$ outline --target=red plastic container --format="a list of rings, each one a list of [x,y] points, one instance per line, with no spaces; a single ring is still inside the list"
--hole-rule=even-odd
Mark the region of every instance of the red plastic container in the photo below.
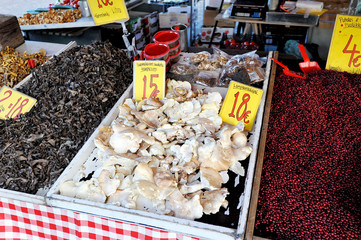
[[[169,49],[168,45],[160,43],[149,43],[151,44],[147,44],[142,54],[145,60],[164,60],[166,61],[169,57]]]
[[[174,48],[175,47],[179,44],[179,33],[175,31],[158,31],[153,37],[153,41],[156,43],[163,43],[168,45],[170,49]]]

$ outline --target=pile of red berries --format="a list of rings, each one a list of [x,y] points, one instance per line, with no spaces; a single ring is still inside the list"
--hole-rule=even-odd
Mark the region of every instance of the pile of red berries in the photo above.
[[[274,90],[272,102],[258,204],[255,235],[273,239],[361,239],[361,75],[322,70],[308,74],[306,79],[293,78],[285,75],[280,70],[275,80]]]

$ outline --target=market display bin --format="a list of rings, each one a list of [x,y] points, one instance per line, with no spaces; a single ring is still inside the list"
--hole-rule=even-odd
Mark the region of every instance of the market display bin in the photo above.
[[[29,53],[33,53],[38,52],[41,48],[45,50],[48,57],[51,57],[59,54],[77,45],[76,42],[71,42],[66,45],[64,44],[58,44],[42,42],[32,41],[26,41],[14,50],[22,54],[25,52]],[[16,200],[23,201],[31,203],[45,205],[45,197],[47,190],[52,186],[48,186],[48,189],[39,189],[36,194],[31,194],[10,190],[0,188],[0,197],[8,198]],[[16,89],[27,82],[32,76],[32,74],[30,74],[13,88]]]
[[[228,215],[232,216],[232,212],[240,212],[234,216],[236,224],[231,227],[226,227],[219,225],[215,225],[213,221],[205,222],[182,219],[174,217],[162,215],[139,210],[129,209],[113,205],[74,198],[64,196],[59,194],[59,187],[62,182],[69,180],[78,180],[82,177],[78,174],[89,174],[98,167],[97,151],[93,140],[98,135],[100,126],[109,126],[113,120],[117,117],[119,112],[118,107],[126,98],[131,98],[133,89],[132,85],[128,88],[99,126],[70,163],[48,192],[46,196],[46,203],[50,206],[69,209],[101,216],[153,227],[183,234],[203,239],[243,239],[245,234],[252,187],[255,168],[258,151],[258,146],[260,135],[262,128],[263,116],[269,81],[271,63],[270,58],[274,54],[271,51],[268,55],[266,67],[266,77],[262,89],[264,92],[262,97],[253,129],[250,133],[249,144],[254,150],[249,157],[244,182],[244,187],[239,185],[233,189],[229,189],[230,194],[226,199],[232,198],[233,193],[237,195],[237,203],[235,209],[227,209]],[[206,92],[215,91],[219,91],[224,98],[228,89],[225,88],[210,88],[197,85],[193,85],[193,89],[202,89]],[[227,213],[222,217],[227,218]]]

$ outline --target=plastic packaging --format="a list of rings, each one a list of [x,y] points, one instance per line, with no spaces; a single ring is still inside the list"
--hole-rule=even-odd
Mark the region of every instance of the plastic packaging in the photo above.
[[[198,53],[197,53],[191,57],[191,60],[193,64],[198,64],[203,61],[207,60],[211,58],[211,54],[209,52],[203,51]]]
[[[215,87],[219,78],[220,72],[220,70],[210,71],[201,70],[197,72],[194,78],[194,82],[197,84],[205,86],[214,87]]]
[[[236,55],[231,58],[224,67],[220,78],[217,84],[218,86],[227,87],[230,80],[237,81],[246,84],[253,84],[265,80],[265,72],[262,65],[266,62],[256,54],[256,50],[245,54],[240,55]],[[249,74],[244,74],[247,72]]]

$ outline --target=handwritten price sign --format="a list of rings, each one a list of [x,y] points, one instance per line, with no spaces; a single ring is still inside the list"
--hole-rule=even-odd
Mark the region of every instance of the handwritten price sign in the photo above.
[[[165,61],[134,61],[133,66],[134,71],[133,90],[133,95],[135,100],[143,100],[149,98],[154,98],[163,99],[165,92]]]
[[[21,93],[10,88],[5,86],[3,86],[0,91],[0,118],[3,119],[16,118],[21,114],[23,114],[29,111],[33,107],[37,100]]]
[[[263,92],[262,90],[246,85],[233,81],[231,81],[227,93],[226,97],[221,110],[220,115],[223,121],[231,124],[236,125],[241,121],[244,123],[246,130],[251,131],[253,126],[254,121],[258,110],[259,105]]]
[[[345,71],[351,73],[361,73],[361,17],[341,15],[337,15],[328,56],[326,67],[326,69],[340,71],[340,72]]]
[[[92,15],[94,21],[96,25],[106,24],[115,22],[120,21],[125,21],[129,20],[129,17],[127,9],[124,0],[88,0],[88,2]]]

